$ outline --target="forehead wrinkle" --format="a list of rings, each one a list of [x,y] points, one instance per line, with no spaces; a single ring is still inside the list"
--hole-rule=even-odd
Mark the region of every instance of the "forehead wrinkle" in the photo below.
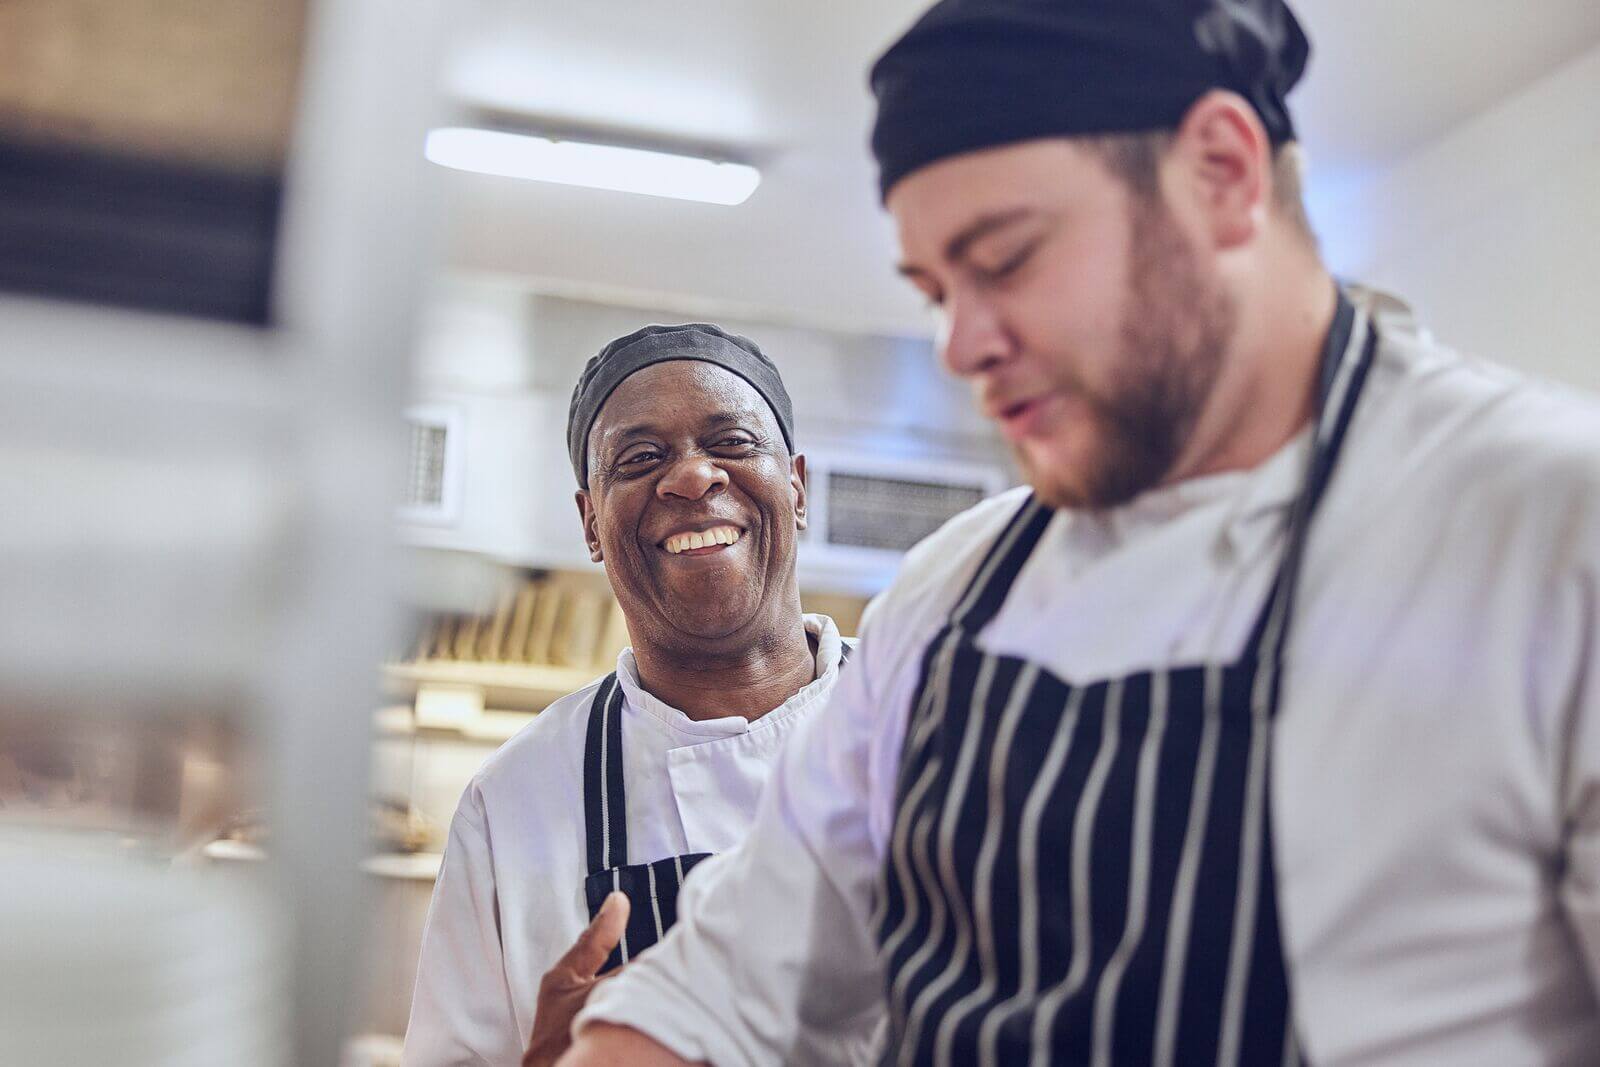
[[[702,421],[702,427],[707,428],[720,425],[754,420],[758,422],[762,421],[766,411],[766,406],[763,402],[760,406],[748,405],[735,409],[722,410],[707,415]]]

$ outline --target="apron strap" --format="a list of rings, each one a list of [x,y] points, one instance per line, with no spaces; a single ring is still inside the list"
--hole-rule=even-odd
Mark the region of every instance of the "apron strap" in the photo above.
[[[1378,333],[1366,313],[1356,308],[1340,289],[1334,324],[1330,332],[1319,383],[1319,412],[1304,486],[1291,511],[1288,542],[1268,597],[1256,621],[1246,648],[1247,654],[1268,655],[1274,663],[1280,661],[1287,641],[1298,577],[1312,518],[1324,497],[1378,348]]]
[[[1036,494],[1030,493],[994,542],[964,591],[951,615],[951,625],[972,634],[980,630],[998,613],[1018,575],[1054,516],[1054,511],[1038,500]]]
[[[584,769],[584,803],[588,867],[590,875],[627,864],[626,803],[623,775],[621,722],[623,693],[616,674],[612,672],[601,684],[590,707],[585,746]]]

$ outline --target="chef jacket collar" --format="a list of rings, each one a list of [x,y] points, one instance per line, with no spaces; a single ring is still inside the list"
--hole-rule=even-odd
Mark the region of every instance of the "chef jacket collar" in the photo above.
[[[1264,550],[1283,527],[1282,520],[1292,506],[1299,491],[1310,447],[1311,429],[1307,427],[1259,466],[1249,471],[1231,471],[1198,477],[1145,492],[1125,505],[1102,512],[1074,512],[1070,517],[1067,535],[1081,549],[1084,560],[1091,560],[1193,509],[1225,500],[1229,513],[1221,525],[1215,550],[1237,560],[1247,560]]]
[[[1248,560],[1260,553],[1286,528],[1284,520],[1293,506],[1301,490],[1311,448],[1312,428],[1307,426],[1262,465],[1248,481],[1235,509],[1223,527],[1224,548],[1237,560]]]
[[[646,691],[640,685],[632,649],[626,647],[618,656],[616,672],[625,697],[625,707],[639,710],[672,732],[702,739],[730,737],[778,724],[816,703],[826,696],[830,671],[837,671],[841,659],[842,639],[835,622],[827,615],[807,614],[802,616],[806,632],[818,638],[813,680],[783,704],[753,722],[737,715],[696,721]]]

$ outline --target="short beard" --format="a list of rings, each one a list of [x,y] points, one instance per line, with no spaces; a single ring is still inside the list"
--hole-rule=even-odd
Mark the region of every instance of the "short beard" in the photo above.
[[[1236,324],[1236,306],[1227,293],[1202,275],[1195,251],[1157,194],[1134,193],[1130,210],[1130,268],[1118,366],[1109,389],[1098,394],[1083,390],[1099,430],[1093,452],[1077,479],[1070,481],[1054,476],[1018,451],[1018,459],[1040,499],[1052,507],[1102,510],[1122,505],[1159,484],[1170,474],[1188,443],[1216,384],[1224,352]]]

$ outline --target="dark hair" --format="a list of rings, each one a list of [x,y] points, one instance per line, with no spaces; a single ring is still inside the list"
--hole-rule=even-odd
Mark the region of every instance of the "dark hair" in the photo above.
[[[1098,157],[1107,168],[1142,199],[1157,196],[1159,163],[1171,145],[1175,135],[1170,129],[1137,133],[1088,136],[1073,139]],[[1278,146],[1273,153],[1273,200],[1277,212],[1308,240],[1315,244],[1315,234],[1304,206],[1303,187],[1303,155],[1297,142],[1289,141]]]

